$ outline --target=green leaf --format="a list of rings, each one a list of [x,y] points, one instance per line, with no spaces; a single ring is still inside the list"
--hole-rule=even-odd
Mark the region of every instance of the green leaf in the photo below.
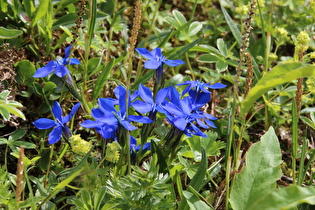
[[[5,120],[8,120],[10,117],[10,112],[6,109],[7,108],[1,107],[1,103],[0,105],[0,113]]]
[[[57,88],[57,85],[55,83],[51,82],[47,82],[43,87],[43,92],[44,90],[45,95],[49,95],[51,94],[53,90]]]
[[[100,187],[96,194],[95,196],[94,194],[94,209],[99,210],[97,209],[102,209],[100,208],[101,206],[102,200],[103,200],[106,194],[106,188],[107,187],[104,186]]]
[[[202,55],[198,58],[199,63],[200,62],[213,63],[214,63],[220,60],[221,60],[217,55],[211,54],[204,54]]]
[[[282,175],[280,165],[282,161],[281,156],[281,151],[279,142],[274,130],[271,126],[270,128],[262,137],[260,142],[256,143],[251,147],[247,153],[246,158],[246,165],[240,173],[236,175],[234,183],[233,183],[229,200],[233,209],[236,210],[244,210],[255,209],[251,207],[255,202],[275,188],[276,182]],[[263,209],[262,207],[257,209]]]
[[[157,155],[158,159],[157,165],[159,166],[159,173],[161,173],[165,174],[169,173],[169,169],[165,159],[161,151],[157,145],[152,139],[151,142],[151,151],[153,155],[155,153]]]
[[[250,91],[244,101],[242,102],[241,107],[240,115],[244,115],[250,108],[253,103],[260,97],[265,93],[275,86],[280,85],[284,83],[289,82],[302,77],[306,77],[315,76],[315,66],[305,64],[297,62],[290,63],[280,64],[276,66],[270,71],[265,74]]]
[[[192,193],[191,193],[187,191],[183,191],[183,194],[190,208],[190,210],[205,210],[212,209],[209,206]]]
[[[11,141],[15,141],[21,138],[26,134],[26,130],[19,129],[15,131],[10,135],[8,140]]]
[[[17,83],[21,85],[31,86],[35,79],[33,76],[36,71],[34,64],[32,63],[28,60],[24,60],[19,62],[18,62],[15,66],[17,74],[15,78],[16,78]]]
[[[180,56],[188,51],[193,47],[199,43],[203,38],[204,37],[201,37],[196,40],[186,45],[185,45],[182,47],[175,53],[171,56],[170,55],[169,59],[178,59]]]
[[[10,106],[10,104],[0,104],[1,111],[2,111],[6,110],[12,114],[13,114],[23,119],[24,120],[26,119],[24,114],[18,109],[13,106]]]
[[[32,26],[35,26],[38,21],[45,15],[47,14],[49,4],[49,0],[42,0],[41,2],[40,0],[39,6],[38,6],[34,17],[32,21]]]
[[[23,32],[19,30],[15,29],[7,29],[1,26],[0,29],[0,39],[12,39],[17,37],[23,34]]]
[[[225,9],[221,3],[221,8],[226,21],[229,26],[234,37],[240,46],[242,42],[242,35],[239,29],[236,24],[235,24],[233,20],[229,15],[227,11]]]
[[[217,46],[221,54],[225,56],[225,58],[228,54],[228,50],[225,43],[223,39],[221,39],[221,38],[217,40]]]
[[[173,10],[173,12],[172,12],[175,18],[179,24],[180,26],[185,24],[186,22],[187,24],[187,21],[183,14],[177,10]]]
[[[189,186],[193,187],[196,191],[199,191],[203,186],[204,181],[203,181],[206,174],[207,166],[207,158],[206,153],[204,148],[201,148],[202,158],[197,172],[189,184]]]
[[[303,187],[295,185],[291,185],[291,186],[279,189],[276,189],[271,192],[265,196],[263,197],[253,204],[251,209],[277,210],[282,209],[290,209],[295,207],[299,204],[303,203],[307,203],[313,205],[315,205],[315,188],[313,187]]]
[[[202,24],[198,22],[194,21],[196,22],[194,22],[190,25],[188,31],[189,29],[188,33],[188,36],[192,36],[198,33],[202,28]]]
[[[95,101],[98,96],[99,98],[99,95],[101,92],[106,82],[111,70],[114,66],[115,62],[115,59],[112,59],[107,65],[99,76],[95,83],[94,90],[92,96],[93,101]]]

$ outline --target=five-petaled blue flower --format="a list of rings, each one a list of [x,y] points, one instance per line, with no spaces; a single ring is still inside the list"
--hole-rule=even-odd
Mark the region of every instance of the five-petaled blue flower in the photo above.
[[[136,51],[145,58],[148,59],[144,64],[144,67],[148,69],[156,69],[156,84],[160,84],[162,83],[163,73],[163,64],[165,64],[171,66],[177,66],[184,63],[183,61],[179,59],[177,60],[171,60],[167,59],[163,56],[160,48],[157,48],[153,49],[150,53],[147,49],[143,48],[137,48]]]
[[[184,63],[183,61],[179,59],[177,60],[171,60],[167,59],[163,56],[160,48],[156,48],[154,49],[150,52],[145,48],[136,48],[136,51],[145,58],[148,59],[144,64],[144,67],[148,69],[156,69],[161,66],[164,63],[170,66],[177,66]]]
[[[69,70],[67,69],[66,65],[71,64],[69,65],[80,64],[80,62],[78,59],[74,58],[69,59],[71,45],[65,49],[65,56],[64,58],[60,57],[57,57],[55,61],[51,61],[46,64],[47,65],[43,67],[38,69],[37,70],[33,76],[33,77],[38,78],[44,77],[48,75],[53,72],[59,77],[61,77],[61,78],[68,74],[69,74]]]
[[[54,127],[54,129],[49,133],[48,140],[49,144],[53,144],[59,141],[62,135],[62,133],[66,139],[67,137],[67,139],[71,137],[71,132],[69,128],[67,127],[66,123],[68,123],[76,112],[80,106],[80,103],[77,103],[72,109],[69,115],[64,117],[62,115],[62,110],[58,102],[56,100],[52,108],[52,111],[55,117],[55,121],[50,119],[45,118],[41,118],[32,123],[39,129],[48,129]]]
[[[143,116],[127,115],[126,109],[130,107],[126,103],[126,95],[127,93],[125,87],[119,86],[113,91],[117,99],[103,98],[98,99],[99,108],[93,109],[92,114],[93,118],[97,121],[87,120],[80,125],[87,128],[95,128],[97,132],[101,134],[103,138],[107,139],[116,137],[116,132],[119,127],[119,125],[123,126],[127,130],[131,131],[137,128],[130,123],[132,121],[142,123],[151,123],[152,121],[147,117]],[[119,105],[119,109],[117,111],[114,105]]]

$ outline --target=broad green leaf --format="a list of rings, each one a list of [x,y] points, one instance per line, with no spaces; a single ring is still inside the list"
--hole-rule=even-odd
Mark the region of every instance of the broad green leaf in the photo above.
[[[262,137],[260,142],[256,143],[251,147],[247,153],[246,158],[246,165],[240,173],[235,175],[236,176],[231,189],[230,199],[229,200],[233,209],[236,210],[249,210],[253,204],[276,187],[276,181],[281,178],[282,174],[281,170],[280,165],[282,161],[281,156],[281,151],[279,142],[274,130],[271,126],[270,128]]]
[[[197,23],[196,21],[192,23],[189,27],[188,36],[192,36],[198,33],[202,28],[202,24],[198,22]]]
[[[214,63],[220,60],[220,59],[217,55],[211,54],[205,54],[201,55],[198,59],[198,61],[203,62],[210,63]]]
[[[26,134],[26,130],[21,129],[17,129],[19,130],[16,130],[10,135],[8,140],[10,141],[14,141],[17,140],[21,138]]]
[[[219,60],[216,64],[216,69],[220,72],[221,72],[225,71],[228,67],[228,66],[227,62],[223,60]]]
[[[52,94],[51,93],[55,88],[57,88],[57,85],[55,83],[51,82],[49,82],[45,83],[45,85],[43,86],[43,90],[46,95]]]
[[[31,86],[35,79],[33,76],[36,71],[34,64],[32,63],[28,60],[24,60],[19,62],[18,62],[15,66],[17,74],[15,78],[16,78],[17,83],[21,85]]]
[[[185,24],[186,22],[187,24],[187,21],[183,14],[177,10],[173,10],[173,12],[172,12],[175,18],[179,24],[180,26]]]
[[[225,58],[228,54],[228,50],[224,41],[221,37],[220,39],[217,40],[217,46],[221,54],[225,56]]]
[[[295,185],[291,185],[291,186],[279,189],[276,189],[260,199],[252,205],[251,209],[277,210],[282,209],[290,209],[295,207],[299,204],[303,203],[307,203],[313,205],[315,205],[315,188],[313,187],[303,187]]]
[[[295,80],[302,77],[306,77],[315,76],[315,66],[305,64],[297,62],[288,63],[280,64],[276,66],[270,71],[265,74],[249,92],[247,96],[243,102],[242,101],[240,115],[244,115],[250,108],[253,103],[261,96],[272,88],[278,85]]]
[[[26,149],[32,149],[36,148],[36,145],[34,143],[22,141],[14,141],[14,146],[18,147],[22,147]]]
[[[205,210],[212,209],[209,206],[196,196],[194,194],[187,191],[183,191],[183,194],[186,200],[188,205],[189,205],[190,210]]]
[[[4,119],[8,120],[10,117],[10,113],[6,108],[2,107],[1,108],[1,103],[0,105],[0,113]]]
[[[19,30],[15,29],[8,29],[1,26],[0,29],[0,39],[10,39],[15,38],[23,34],[23,32]]]
[[[49,0],[43,0],[41,1],[40,1],[39,5],[36,10],[35,15],[32,21],[32,26],[35,26],[38,21],[45,15],[47,14],[49,4]]]

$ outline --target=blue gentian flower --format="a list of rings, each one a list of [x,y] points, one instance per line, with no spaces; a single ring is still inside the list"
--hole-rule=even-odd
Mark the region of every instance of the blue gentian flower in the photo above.
[[[197,92],[198,92],[202,91],[206,93],[210,93],[210,91],[205,88],[216,89],[220,89],[225,87],[227,86],[221,83],[217,83],[210,85],[210,83],[201,82],[197,80],[195,81],[187,81],[183,83],[179,84],[177,84],[178,86],[181,85],[188,85],[183,92],[182,95],[184,95],[188,92],[193,89]]]
[[[54,129],[49,133],[48,140],[49,144],[53,144],[59,141],[62,135],[63,134],[65,138],[69,139],[71,136],[71,132],[69,128],[68,128],[66,124],[70,121],[80,106],[80,103],[77,103],[72,109],[69,115],[64,117],[62,115],[62,110],[58,102],[56,100],[53,105],[52,110],[53,114],[55,118],[55,121],[50,119],[45,118],[41,118],[32,123],[39,129],[48,129],[54,127]]]
[[[177,66],[184,63],[183,61],[179,59],[177,60],[171,60],[167,59],[163,56],[160,48],[156,48],[154,49],[150,52],[145,48],[136,48],[136,51],[142,56],[147,59],[149,59],[144,63],[144,67],[148,69],[156,69],[161,66],[164,64],[162,63],[164,63],[170,66]]]
[[[65,56],[64,58],[60,57],[57,57],[55,61],[51,61],[46,64],[47,65],[43,67],[38,69],[37,70],[33,76],[33,77],[38,78],[44,77],[48,75],[53,72],[59,77],[61,77],[61,78],[70,73],[66,65],[71,64],[69,65],[80,64],[80,62],[78,59],[74,58],[69,59],[70,53],[70,49],[72,45],[69,45],[65,50]]]
[[[170,89],[170,93],[169,97],[170,101],[167,103],[162,105],[163,109],[167,112],[164,112],[169,122],[174,126],[185,133],[185,134],[189,136],[196,135],[206,137],[206,135],[199,128],[207,129],[210,127],[216,128],[214,124],[211,120],[218,119],[213,116],[209,114],[203,112],[200,108],[207,103],[210,99],[210,94],[202,92],[198,100],[195,100],[195,92],[191,91],[189,93],[190,95],[180,100],[180,95],[175,88],[171,86]]]
[[[156,48],[154,49],[150,52],[145,48],[136,48],[136,51],[142,56],[147,59],[149,59],[144,63],[144,67],[148,69],[156,69],[156,82],[157,84],[161,84],[163,76],[163,64],[165,64],[171,66],[177,66],[184,63],[183,61],[179,59],[177,60],[171,60],[167,59],[163,56],[160,48]]]
[[[132,121],[142,123],[150,123],[153,121],[148,118],[144,116],[127,115],[126,108],[129,108],[126,103],[126,90],[123,86],[118,86],[114,91],[115,95],[117,99],[103,98],[98,99],[99,108],[92,109],[92,117],[97,121],[87,120],[80,125],[87,128],[95,128],[97,132],[101,134],[103,138],[107,139],[110,138],[115,138],[117,133],[117,129],[119,129],[119,125],[123,126],[127,130],[131,131],[137,128],[131,124]],[[115,109],[115,105],[119,105],[119,108]]]
[[[150,112],[157,112],[155,111],[163,112],[161,106],[161,104],[166,101],[165,100],[168,94],[169,90],[169,88],[164,88],[158,91],[157,95],[155,100],[154,100],[152,91],[148,88],[140,84],[137,91],[134,93],[133,98],[137,98],[138,95],[143,101],[137,100],[133,102],[131,104],[134,109],[143,114]]]

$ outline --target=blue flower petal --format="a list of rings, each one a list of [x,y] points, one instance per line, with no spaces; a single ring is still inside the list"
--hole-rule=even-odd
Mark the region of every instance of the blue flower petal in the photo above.
[[[161,58],[159,59],[163,58],[161,48],[156,48],[154,49],[150,52],[153,57],[153,59]]]
[[[39,78],[44,77],[48,75],[53,72],[56,68],[55,61],[49,61],[51,62],[47,63],[47,65],[41,68],[37,69],[37,70],[33,76],[35,78]]]
[[[70,61],[69,65],[70,64],[71,65],[80,64],[80,61],[76,58],[71,58]]]
[[[127,130],[132,131],[136,129],[136,127],[132,125],[127,121],[123,120],[125,121],[121,121],[121,123],[123,126],[123,128],[124,126]]]
[[[139,116],[129,115],[128,118],[131,122],[132,121],[142,123],[152,123],[152,120],[147,117],[143,116]]]
[[[61,78],[65,76],[67,74],[69,74],[69,71],[66,66],[62,65],[58,65],[60,66],[57,66],[57,68],[55,72],[56,75]]]
[[[45,118],[41,118],[32,123],[39,129],[48,129],[53,127],[57,125],[58,125],[55,121],[50,119]]]
[[[76,113],[80,106],[80,102],[78,102],[78,103],[74,105],[69,115],[65,117],[64,116],[62,122],[65,123],[69,122],[72,118],[75,113]]]
[[[152,105],[149,104],[139,100],[135,100],[137,101],[132,102],[132,107],[137,111],[143,114],[144,114],[152,110]]]
[[[145,48],[136,48],[136,50],[139,54],[145,58],[151,60],[149,59],[154,59],[154,58],[150,52]]]
[[[208,85],[207,87],[213,89],[220,89],[225,87],[227,86],[221,83],[216,83],[212,85]]]
[[[151,90],[148,88],[144,86],[140,83],[138,90],[138,93],[143,100],[148,103],[152,105],[154,104],[154,102]]]
[[[168,94],[169,90],[169,88],[164,88],[160,90],[159,90],[156,96],[156,104],[162,104],[165,100]]]
[[[176,127],[182,131],[184,131],[186,129],[187,123],[185,119],[184,118],[181,118],[177,119],[173,122]]]
[[[164,63],[170,66],[174,66],[173,67],[180,65],[185,63],[181,60],[179,58],[178,60],[174,60],[164,59],[163,62]]]
[[[147,60],[146,62],[145,60],[144,67],[147,69],[157,69],[161,64],[162,66],[162,62],[161,61],[153,60]]]
[[[52,106],[52,111],[56,119],[58,119],[61,123],[62,121],[62,110],[58,102],[56,101],[55,100],[53,107]]]
[[[81,127],[90,128],[100,127],[105,123],[103,123],[99,121],[85,120],[87,121],[85,121],[79,125],[83,126]]]
[[[57,142],[61,139],[62,133],[62,126],[56,126],[49,134],[48,138],[48,142],[49,144],[53,144]]]
[[[66,59],[70,56],[70,52],[72,45],[69,45],[65,50],[65,59]]]

